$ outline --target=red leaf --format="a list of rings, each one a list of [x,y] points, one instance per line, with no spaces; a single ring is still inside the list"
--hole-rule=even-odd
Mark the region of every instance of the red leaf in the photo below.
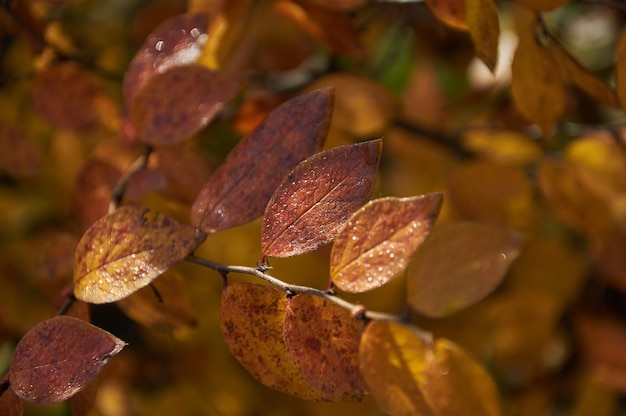
[[[339,228],[349,217],[355,211],[369,199],[374,183],[381,150],[381,139],[358,144],[339,147],[317,154],[302,162],[285,178],[270,200],[265,211],[262,236],[262,255],[277,257],[285,257],[302,254],[316,249],[334,239]]]
[[[192,206],[191,221],[205,232],[210,233],[246,223],[261,215],[273,192],[287,173],[301,161],[320,149],[326,137],[330,121],[333,98],[333,89],[322,89],[293,98],[276,109],[249,135],[236,146],[202,189]]]
[[[0,414],[4,416],[20,416],[23,414],[23,410],[22,401],[18,398],[13,390],[6,384],[9,384],[8,375],[6,375],[0,379],[0,385],[4,389],[5,385],[8,389],[0,393]]]
[[[354,293],[362,292],[381,286],[394,278],[406,268],[415,252],[428,235],[441,207],[443,195],[437,193],[411,198],[383,198],[372,201],[355,213],[346,223],[339,233],[332,248],[330,261],[331,277],[336,286],[343,291]]]
[[[166,72],[153,76],[138,94],[131,107],[131,114],[136,134],[139,141],[150,145],[171,145],[185,140],[208,124],[222,108],[226,102],[232,98],[237,91],[238,87],[236,83],[204,67],[197,65],[190,65],[171,69]]]
[[[111,334],[81,320],[65,316],[58,316],[39,323],[26,334],[18,344],[13,355],[9,375],[12,388],[19,397],[40,404],[52,404],[66,400],[84,387],[97,376],[110,357],[120,352],[126,343]]]

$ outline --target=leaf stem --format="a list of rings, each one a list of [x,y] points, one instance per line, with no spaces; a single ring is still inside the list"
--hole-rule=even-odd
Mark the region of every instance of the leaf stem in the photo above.
[[[112,192],[112,197],[109,206],[109,213],[113,213],[120,206],[130,179],[138,172],[146,167],[150,156],[153,150],[151,147],[148,147],[144,153],[138,157],[119,180]]]

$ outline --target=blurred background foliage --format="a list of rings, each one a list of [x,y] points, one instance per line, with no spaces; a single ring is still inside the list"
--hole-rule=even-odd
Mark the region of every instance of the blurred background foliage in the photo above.
[[[293,1],[219,2],[215,0],[104,0],[8,1],[0,9],[0,365],[3,374],[8,367],[13,347],[25,332],[52,314],[55,300],[71,281],[74,250],[84,230],[106,211],[112,188],[142,150],[123,138],[122,82],[130,61],[153,29],[166,18],[189,11],[204,11],[227,22],[225,35],[213,26],[199,62],[245,84],[241,94],[220,116],[186,143],[155,151],[147,171],[132,182],[125,199],[188,221],[189,206],[202,184],[235,143],[277,105],[297,93],[331,85],[336,89],[335,109],[326,148],[383,136],[383,158],[374,196],[408,196],[443,191],[446,198],[438,225],[465,219],[507,226],[523,231],[526,245],[501,288],[482,302],[451,317],[440,319],[414,318],[422,327],[462,344],[487,366],[499,385],[506,415],[626,415],[623,397],[626,387],[626,152],[622,110],[584,92],[584,81],[566,87],[563,112],[549,129],[520,112],[510,95],[511,63],[519,38],[538,36],[520,22],[522,3],[497,2],[500,24],[499,63],[493,76],[475,56],[471,36],[441,22],[424,2],[362,1]],[[154,305],[141,309],[139,301],[90,308],[93,322],[128,342],[129,346],[103,369],[92,415],[271,415],[382,414],[371,398],[360,404],[309,403],[265,388],[240,367],[224,346],[218,323],[221,280],[217,274],[190,264],[181,264],[172,272],[183,284],[177,322],[154,320]],[[541,12],[541,33],[557,40],[585,71],[619,92],[619,40],[624,22],[624,4],[610,1],[575,1]],[[256,265],[261,250],[259,221],[212,235],[197,254],[225,264]],[[292,283],[324,288],[328,279],[328,248],[296,258],[272,261],[274,275]],[[401,278],[376,291],[348,298],[375,310],[402,313],[405,291]],[[69,415],[68,403],[49,408],[26,405],[26,415]]]

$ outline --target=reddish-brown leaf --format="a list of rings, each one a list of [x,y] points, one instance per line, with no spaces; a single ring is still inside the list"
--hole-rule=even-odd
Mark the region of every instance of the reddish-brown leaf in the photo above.
[[[188,138],[205,126],[214,118],[224,105],[228,101],[234,96],[238,89],[238,84],[200,65],[190,65],[179,67],[175,67],[163,73],[155,74],[138,93],[131,107],[131,115],[138,140],[143,143],[160,146],[178,143]]]
[[[4,172],[11,176],[19,178],[31,175],[35,173],[40,169],[42,161],[41,150],[33,138],[16,125],[0,122],[0,148],[5,149],[0,155],[0,171]]]
[[[367,325],[361,339],[359,350],[359,358],[364,377],[369,390],[383,410],[393,415],[407,415],[434,416],[436,414],[424,396],[425,372],[430,351],[430,343],[417,333],[415,328],[394,322],[380,321],[373,321]]]
[[[288,302],[284,325],[284,335],[286,350],[312,386],[325,394],[325,399],[329,401],[360,401],[367,389],[360,369],[358,355],[359,342],[363,326],[362,321],[353,318],[349,311],[321,297],[310,295],[297,295]]]
[[[453,223],[435,229],[417,252],[408,273],[408,299],[412,307],[428,316],[439,317],[448,315],[481,300],[495,289],[503,279],[511,263],[520,254],[521,234],[511,229],[478,223]]]
[[[315,3],[319,5],[324,7],[329,8],[340,10],[352,10],[362,6],[370,2],[370,0],[307,0],[310,2]]]
[[[227,346],[243,367],[265,386],[308,400],[331,400],[324,392],[314,389],[306,380],[300,370],[286,351],[283,336],[283,330],[287,300],[284,293],[266,285],[243,283],[233,283],[223,290],[221,301],[220,318],[222,332]]]
[[[186,256],[201,244],[206,235],[193,227],[157,213],[153,218],[146,218],[147,208],[124,206],[100,220],[87,230],[80,241],[76,250],[74,264],[74,293],[78,299],[92,303],[104,303],[117,301],[147,285],[161,274]]]
[[[171,17],[159,24],[146,39],[130,63],[123,82],[123,89],[126,105],[131,106],[135,98],[152,76],[166,71],[175,67],[190,65],[199,57],[207,40],[206,30],[208,21],[206,13],[196,13],[192,14],[183,14]]]
[[[126,343],[111,334],[81,320],[66,316],[58,316],[39,323],[20,340],[13,354],[9,375],[12,388],[19,397],[40,404],[52,404],[66,400],[84,387],[96,377],[110,358],[120,352]]]
[[[341,229],[333,245],[330,258],[331,279],[339,289],[352,293],[359,293],[379,287],[393,279],[407,267],[415,252],[427,236],[439,212],[442,202],[442,194],[436,193],[412,198],[381,198],[370,202],[353,214]]]
[[[12,389],[8,385],[7,388],[3,393],[0,393],[0,413],[4,416],[22,416],[23,410],[22,402]],[[0,379],[0,386],[4,386],[9,383],[9,377],[10,376],[6,375]]]
[[[76,216],[83,230],[87,229],[94,223],[108,213],[110,201],[112,200],[112,193],[115,186],[122,175],[121,171],[112,164],[106,161],[98,159],[88,159],[76,175],[76,179],[75,189],[73,197],[73,205],[76,212]]]
[[[261,215],[271,196],[284,177],[294,166],[320,149],[327,135],[332,110],[333,90],[323,89],[293,98],[276,109],[249,135],[234,148],[223,163],[214,173],[196,198],[191,211],[191,222],[205,232],[210,233],[246,223]]]
[[[316,249],[334,239],[339,228],[349,217],[356,210],[368,200],[374,184],[382,145],[381,139],[367,142],[335,148],[315,155],[300,163],[283,181],[270,200],[264,214],[261,245],[263,256],[284,257],[302,254]]]
[[[615,53],[615,79],[617,92],[622,109],[626,109],[626,30],[623,28],[618,38]]]

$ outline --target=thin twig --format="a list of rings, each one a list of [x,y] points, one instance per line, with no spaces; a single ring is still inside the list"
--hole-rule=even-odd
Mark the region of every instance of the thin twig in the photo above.
[[[127,186],[131,178],[138,172],[145,168],[148,162],[149,157],[152,152],[152,148],[149,148],[137,159],[133,163],[121,178],[120,178],[112,192],[112,197],[109,206],[109,213],[114,212],[120,205],[124,196]]]
[[[57,312],[57,316],[61,316],[66,314],[70,308],[76,301],[77,300],[73,293],[70,293],[66,298],[65,302]]]

